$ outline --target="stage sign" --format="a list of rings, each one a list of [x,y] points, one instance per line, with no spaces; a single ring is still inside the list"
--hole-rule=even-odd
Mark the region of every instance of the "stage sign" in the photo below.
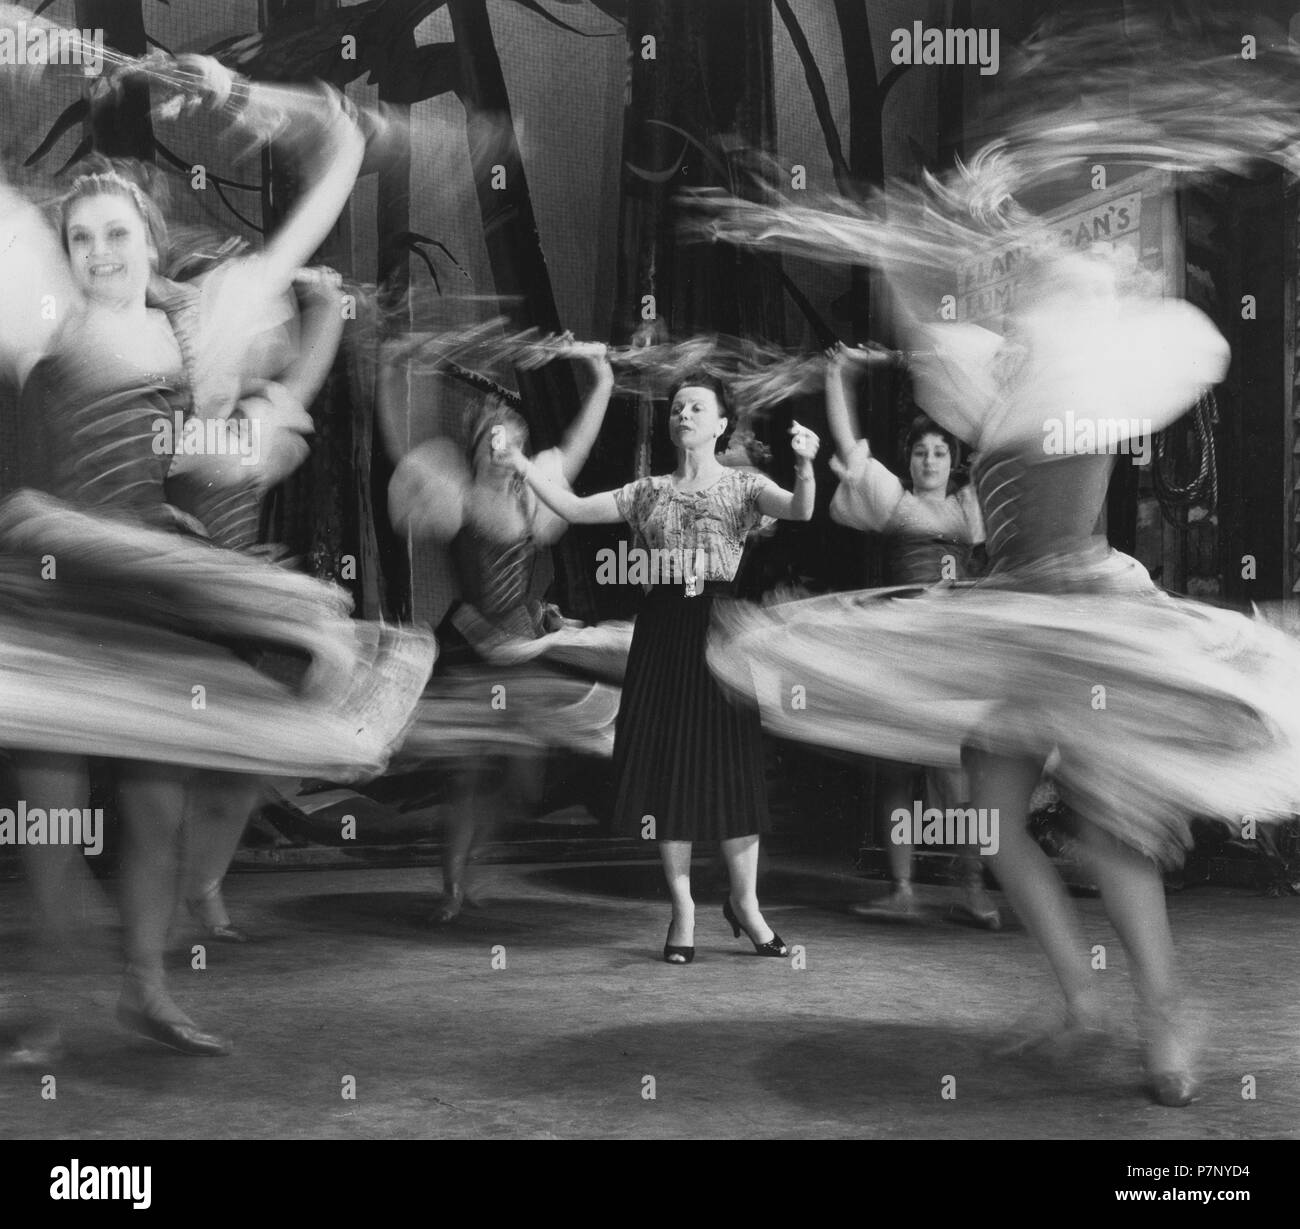
[[[1058,239],[1061,247],[1083,251],[1102,243],[1114,248],[1129,247],[1140,260],[1143,254],[1141,227],[1142,217],[1142,191],[1134,191],[1121,195],[1113,195],[1081,205],[1070,206],[1047,220],[1049,233]],[[960,272],[959,319],[998,327],[1004,312],[1013,305],[1027,256],[1027,249],[1018,245],[1005,245],[963,266]]]

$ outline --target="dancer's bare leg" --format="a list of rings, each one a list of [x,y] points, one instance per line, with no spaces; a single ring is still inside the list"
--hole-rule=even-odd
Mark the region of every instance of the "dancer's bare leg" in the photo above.
[[[1156,864],[1095,825],[1085,822],[1082,826],[1081,841],[1108,914],[1131,961],[1144,1038],[1147,1066],[1157,1084],[1157,1097],[1166,1104],[1183,1105],[1194,1096],[1193,1072],[1197,1044],[1183,1015],[1174,944],[1169,924],[1162,875]]]
[[[173,1002],[165,986],[163,955],[176,903],[180,833],[186,795],[187,770],[129,761],[119,767],[118,788],[119,807],[124,819],[122,899],[127,965],[120,1011],[138,1030],[162,1040],[148,1025],[187,1031],[199,1041],[189,1052],[223,1053],[223,1040],[199,1033],[192,1020]]]
[[[891,881],[891,894],[882,902],[875,900],[850,905],[850,911],[860,916],[878,918],[883,914],[896,915],[904,919],[915,919],[921,916],[913,891],[912,881],[913,865],[913,848],[911,844],[894,842],[892,816],[900,809],[910,812],[915,801],[911,784],[914,776],[902,765],[882,764],[876,769],[876,783],[880,804],[880,813],[886,820],[884,827]]]
[[[963,895],[963,907],[970,921],[987,929],[1001,929],[1001,919],[997,907],[987,893],[984,883],[984,857],[977,839],[972,837],[959,851],[959,871]],[[952,809],[966,807],[970,790],[966,773],[954,770],[934,769],[927,773],[927,784],[936,800],[936,805],[946,812]]]
[[[990,859],[1007,900],[1042,947],[1063,991],[1071,1022],[1095,1021],[1099,1014],[1099,1000],[1079,919],[1051,862],[1027,830],[1029,802],[1041,775],[1042,761],[1029,758],[1007,758],[969,749],[965,758],[971,789],[971,804],[977,809],[998,810],[999,852]]]
[[[206,929],[220,937],[243,938],[242,933],[232,926],[222,893],[222,884],[252,814],[264,796],[265,788],[261,778],[239,774],[201,772],[188,785],[184,832],[184,866],[180,893],[188,909]]]
[[[24,845],[24,860],[30,885],[37,907],[43,948],[48,952],[68,948],[76,942],[77,918],[82,913],[88,894],[95,890],[80,849],[75,845]],[[32,808],[84,808],[89,800],[89,767],[84,757],[30,752],[15,757],[14,771],[20,797]]]
[[[482,789],[485,773],[479,762],[457,767],[453,774],[452,795],[446,827],[442,866],[444,890],[443,901],[432,917],[436,923],[449,923],[460,914],[464,903],[467,867],[479,824],[479,812],[484,804]]]
[[[6,1060],[25,1066],[55,1056],[60,1048],[59,1022],[72,1014],[72,973],[77,963],[78,921],[95,888],[79,848],[69,845],[24,845],[23,854],[29,884],[36,907],[36,947],[38,972],[31,990],[7,1005],[7,1029],[11,1034]],[[25,752],[14,757],[13,768],[18,794],[31,808],[82,808],[89,802],[89,773],[86,759],[68,755]]]
[[[892,892],[885,906],[890,910],[909,915],[917,912],[912,882],[914,850],[910,843],[896,843],[891,836],[887,844],[892,884]],[[888,820],[887,831],[892,832],[892,818],[896,810],[911,811],[915,800],[911,795],[915,775],[910,769],[892,765],[881,771],[879,778],[883,786],[882,792],[884,813]]]
[[[759,907],[756,890],[759,855],[759,836],[755,834],[721,841],[722,853],[727,866],[730,883],[730,900],[733,910],[753,941],[759,944],[770,942],[774,937],[774,933],[763,917]]]
[[[662,840],[657,843],[672,906],[672,920],[666,941],[670,946],[693,947],[695,918],[694,905],[690,884],[692,842]]]

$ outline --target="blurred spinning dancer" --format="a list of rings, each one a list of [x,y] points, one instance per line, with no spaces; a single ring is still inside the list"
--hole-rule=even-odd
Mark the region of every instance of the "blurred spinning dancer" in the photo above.
[[[231,921],[221,886],[251,816],[267,796],[267,779],[246,774],[196,772],[187,785],[180,897],[187,910],[210,940],[243,944],[251,939],[247,930]],[[283,367],[259,387],[262,397],[273,397],[295,414],[312,402],[327,378],[342,339],[344,314],[337,273],[327,269],[304,269],[295,274],[296,330],[285,327]],[[218,483],[202,473],[179,473],[169,480],[168,494],[173,505],[198,518],[212,543],[232,550],[257,551],[260,547],[260,514],[264,493],[303,452],[297,441],[288,439],[291,452],[273,467],[250,466],[244,478]],[[187,285],[157,281],[151,299],[158,306],[183,304],[194,291]],[[309,430],[311,423],[298,416],[297,421]],[[268,354],[268,367],[278,363]],[[289,344],[297,331],[297,345]]]
[[[529,754],[560,746],[608,754],[608,733],[616,711],[617,691],[611,684],[621,679],[632,629],[624,622],[585,629],[536,597],[534,576],[540,553],[558,541],[569,525],[541,502],[491,448],[496,434],[522,453],[528,446],[528,427],[519,413],[491,399],[473,421],[467,457],[446,439],[431,441],[408,453],[395,472],[389,495],[395,523],[418,535],[449,544],[460,597],[439,628],[440,662],[421,721],[402,758],[452,757],[454,778],[443,867],[444,897],[432,920],[444,924],[458,916],[465,902],[467,867],[472,851],[488,838],[484,801]],[[566,489],[578,477],[599,434],[615,382],[605,346],[562,338],[537,349],[532,364],[572,357],[589,367],[592,386],[560,446],[536,453],[531,464]],[[506,710],[489,706],[493,686],[505,687]]]
[[[761,915],[756,892],[759,839],[768,822],[764,759],[758,715],[751,704],[733,702],[716,686],[705,664],[705,648],[716,599],[731,595],[747,536],[765,516],[804,521],[812,516],[814,497],[812,462],[818,447],[817,435],[796,424],[790,429],[796,461],[795,491],[785,491],[763,475],[721,464],[732,424],[725,387],[710,374],[686,373],[670,391],[670,427],[679,462],[673,474],[641,479],[618,489],[581,498],[562,488],[526,459],[504,431],[494,443],[498,458],[518,471],[546,505],[572,523],[630,523],[638,550],[667,561],[669,574],[648,585],[636,622],[617,725],[615,831],[657,840],[672,903],[672,919],[662,955],[667,963],[690,964],[694,957],[694,903],[690,888],[691,851],[694,840],[719,840],[732,887],[723,912],[736,937],[744,931],[760,956],[782,957],[790,950]]]
[[[1191,845],[1190,816],[1216,819],[1239,831],[1244,819],[1283,820],[1300,810],[1300,645],[1267,622],[1162,594],[1138,562],[1112,550],[1096,528],[1117,454],[1139,455],[1226,373],[1228,346],[1205,316],[1184,302],[1162,300],[1099,250],[1067,255],[1048,225],[1023,207],[1030,192],[1107,158],[1191,176],[1253,172],[1262,161],[1300,172],[1300,54],[1283,39],[1247,71],[1223,24],[1136,17],[1117,23],[1092,21],[1029,41],[1023,68],[1003,92],[998,136],[942,181],[927,175],[923,187],[896,182],[872,199],[813,209],[719,198],[701,202],[710,236],[883,270],[902,313],[919,405],[979,452],[974,477],[987,533],[989,573],[970,590],[931,590],[906,604],[844,594],[735,617],[732,639],[719,642],[710,662],[736,686],[772,686],[794,662],[816,703],[796,721],[769,703],[763,717],[789,736],[947,767],[964,755],[983,831],[1004,893],[1043,947],[1065,997],[1065,1019],[1037,1039],[1068,1047],[1101,1032],[1099,998],[1077,917],[1048,860],[1024,828],[1029,797],[1048,755],[1060,755],[1051,776],[1081,823],[1105,907],[1131,958],[1150,1092],[1162,1105],[1185,1105],[1197,1095],[1197,1044],[1177,978],[1160,870],[1179,866]],[[1002,335],[967,323],[931,324],[964,269],[996,252],[1026,257]]]
[[[884,534],[887,545],[890,581],[894,585],[933,585],[968,579],[973,549],[984,542],[984,530],[974,489],[967,484],[950,494],[950,480],[959,445],[953,436],[923,414],[912,423],[903,448],[909,471],[907,486],[873,456],[868,441],[860,436],[851,387],[852,371],[872,362],[893,361],[890,352],[839,347],[829,352],[826,376],[827,421],[836,451],[831,465],[841,481],[830,508],[832,519],[857,529]],[[890,840],[889,858],[894,890],[883,908],[855,906],[863,916],[888,915],[907,918],[920,916],[912,889],[913,845]],[[960,851],[964,914],[974,925],[996,930],[1001,926],[998,911],[985,892],[978,848],[965,844]],[[965,805],[969,787],[963,772],[931,768],[924,777],[931,800],[944,810]],[[887,814],[906,798],[915,773],[896,767],[885,770]]]
[[[0,572],[9,597],[0,633],[5,725],[23,796],[44,808],[80,808],[87,800],[86,753],[114,757],[125,832],[122,895],[127,964],[117,1017],[132,1031],[188,1055],[229,1054],[230,1041],[200,1028],[173,1002],[164,984],[163,951],[175,904],[177,840],[195,768],[344,777],[380,770],[407,724],[434,655],[427,637],[354,625],[342,590],[208,544],[203,524],[172,501],[180,481],[211,491],[248,482],[251,454],[263,489],[290,472],[306,454],[310,418],[287,387],[264,377],[283,370],[285,303],[297,272],[324,238],[347,198],[361,162],[364,139],[331,90],[257,86],[234,78],[213,61],[190,57],[182,67],[187,90],[218,108],[238,101],[237,124],[300,152],[306,186],[295,210],[257,255],[225,262],[184,288],[159,282],[155,272],[167,259],[166,222],[146,180],[130,166],[96,164],[76,178],[61,204],[57,235],[27,201],[0,182],[0,332],[4,357],[40,423],[32,481],[59,498],[22,491],[0,510]],[[31,849],[35,893],[56,929],[63,919],[60,886],[76,847]],[[297,692],[247,666],[238,658],[267,645],[300,656],[307,671]],[[189,449],[175,436],[192,427],[205,446]],[[52,319],[37,308],[44,294],[61,307]],[[57,576],[41,573],[40,560],[56,560]]]
[[[1185,1105],[1197,1094],[1197,1043],[1178,983],[1160,869],[1178,865],[1191,844],[1189,817],[1286,816],[1300,799],[1300,646],[1263,622],[1161,594],[1138,562],[1113,550],[1095,530],[1117,454],[1134,435],[1167,427],[1227,370],[1228,348],[1211,323],[1193,307],[1122,290],[1112,261],[1046,252],[1029,265],[1005,337],[970,324],[909,325],[918,401],[937,421],[978,449],[974,477],[988,534],[989,573],[969,591],[933,589],[908,602],[878,602],[871,593],[813,600],[735,618],[732,637],[717,645],[710,662],[735,685],[795,664],[809,680],[809,722],[786,721],[774,704],[764,714],[785,735],[944,765],[962,748],[976,814],[992,817],[988,852],[1009,902],[1043,946],[1065,997],[1064,1020],[1009,1047],[1070,1050],[1105,1037],[1106,1026],[1079,919],[1048,859],[1026,828],[1029,800],[1050,754],[1060,754],[1053,776],[1076,815],[1106,909],[1132,960],[1150,1091],[1162,1105]],[[1070,441],[1062,447],[1060,427],[1073,423]]]

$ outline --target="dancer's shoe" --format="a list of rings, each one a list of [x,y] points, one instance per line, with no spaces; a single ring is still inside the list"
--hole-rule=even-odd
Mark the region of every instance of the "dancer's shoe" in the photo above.
[[[999,909],[988,897],[982,887],[980,888],[965,892],[962,900],[951,907],[949,916],[953,921],[991,931],[1002,930],[1003,922]]]
[[[209,937],[218,941],[236,944],[247,944],[253,941],[252,934],[231,923],[203,927]]]
[[[679,965],[687,965],[693,962],[695,954],[694,946],[671,945],[666,940],[663,951],[663,960],[668,963]],[[671,924],[668,933],[671,935]]]
[[[1200,1030],[1180,1008],[1158,1008],[1143,1012],[1143,1064],[1147,1079],[1147,1089],[1155,1102],[1165,1107],[1185,1107],[1200,1097],[1200,1084],[1196,1072],[1196,1057],[1200,1048]]]
[[[1038,1018],[1034,1024],[1023,1019],[1011,1026],[1011,1040],[995,1049],[996,1057],[1017,1058],[1036,1053],[1056,1060],[1075,1058],[1109,1045],[1112,1039],[1111,1032],[1104,1019],[1095,1008],[1073,1008],[1065,1007],[1057,1018],[1045,1024]]]
[[[467,902],[463,888],[457,887],[453,889],[444,891],[442,902],[430,917],[430,924],[437,926],[447,925],[459,916]]]
[[[884,901],[876,901],[855,903],[850,906],[850,912],[857,916],[875,920],[899,921],[911,923],[923,921],[925,915],[916,900],[910,883],[900,883],[895,885],[890,894]]]
[[[723,911],[725,920],[731,925],[734,937],[739,938],[743,931],[755,948],[756,954],[766,957],[783,957],[789,954],[789,948],[774,930],[772,939],[760,944],[735,916],[729,896],[724,903]]]
[[[135,993],[128,989],[118,1003],[116,1013],[119,1023],[130,1031],[185,1055],[200,1057],[228,1056],[233,1050],[232,1042],[219,1035],[205,1032],[167,1000],[165,994]]]
[[[207,937],[217,941],[244,945],[252,941],[251,934],[232,923],[225,908],[219,888],[203,897],[186,901],[186,909],[198,923]]]

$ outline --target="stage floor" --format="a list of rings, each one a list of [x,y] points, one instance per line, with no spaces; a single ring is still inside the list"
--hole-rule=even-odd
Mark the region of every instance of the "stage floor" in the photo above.
[[[1295,1011],[1300,954],[1300,900],[1204,886],[1169,897],[1184,970],[1209,1027],[1203,1100],[1179,1111],[1150,1105],[1142,1091],[1126,958],[1095,899],[1079,899],[1089,942],[1104,945],[1107,968],[1097,974],[1113,1008],[1117,1038],[1110,1050],[1071,1066],[992,1055],[1013,1021],[1057,1000],[1045,962],[1023,929],[977,932],[942,919],[955,889],[919,888],[934,915],[926,925],[867,922],[847,912],[845,903],[881,895],[885,887],[823,862],[778,858],[767,867],[764,896],[769,920],[803,959],[759,959],[723,925],[714,866],[697,861],[697,962],[682,969],[659,961],[668,915],[654,864],[484,866],[477,885],[481,904],[444,929],[423,923],[437,900],[438,875],[430,869],[239,873],[226,884],[232,912],[262,938],[248,947],[208,944],[206,970],[190,968],[195,933],[178,926],[172,977],[177,1000],[203,1025],[233,1035],[237,1052],[228,1059],[187,1059],[120,1032],[114,1023],[113,933],[83,946],[81,969],[61,993],[34,968],[21,882],[0,883],[0,990],[8,1007],[61,996],[69,1006],[68,1054],[45,1070],[0,1069],[0,1138],[676,1138],[681,1137],[1222,1139],[1300,1136],[1300,1015]],[[56,1099],[42,1099],[44,1074],[55,1075]],[[1255,1099],[1243,1098],[1244,1077],[1254,1077]]]

